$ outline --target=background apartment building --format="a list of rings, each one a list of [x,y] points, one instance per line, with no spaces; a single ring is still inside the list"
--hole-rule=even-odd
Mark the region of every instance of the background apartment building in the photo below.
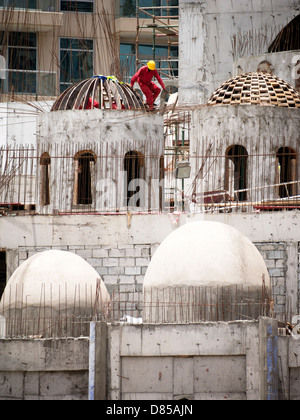
[[[56,97],[73,83],[96,74],[113,75],[128,82],[138,67],[149,59],[155,58],[164,78],[174,80],[171,84],[177,86],[178,66],[178,0],[87,0],[83,1],[59,0],[0,0],[0,71],[1,101],[17,100],[22,98],[40,100],[44,97]]]

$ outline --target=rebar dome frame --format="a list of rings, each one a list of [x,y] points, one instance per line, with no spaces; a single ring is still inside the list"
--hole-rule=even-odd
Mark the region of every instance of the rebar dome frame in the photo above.
[[[51,111],[71,110],[80,109],[92,109],[96,108],[103,109],[115,109],[120,110],[124,109],[129,110],[141,110],[146,111],[146,107],[139,93],[137,92],[127,84],[121,82],[113,76],[105,76],[99,75],[79,82],[71,86],[60,95],[53,105]],[[99,105],[95,106],[95,101],[97,101]],[[90,107],[88,107],[90,101]]]

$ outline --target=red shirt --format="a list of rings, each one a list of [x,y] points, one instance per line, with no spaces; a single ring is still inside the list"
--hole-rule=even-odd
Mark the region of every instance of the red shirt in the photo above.
[[[142,83],[147,85],[148,84],[152,81],[153,77],[155,77],[164,90],[165,86],[159,74],[156,69],[152,71],[149,71],[148,66],[142,66],[138,71],[133,77],[131,81],[131,86],[133,86],[135,82]]]

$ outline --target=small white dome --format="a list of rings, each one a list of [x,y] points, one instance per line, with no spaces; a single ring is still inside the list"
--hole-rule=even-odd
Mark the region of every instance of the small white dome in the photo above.
[[[87,300],[95,299],[97,283],[100,280],[101,295],[104,302],[109,300],[109,295],[104,284],[96,270],[82,258],[74,253],[56,250],[51,250],[35,254],[19,266],[15,271],[8,282],[2,299],[7,305],[9,301],[11,305],[21,302],[27,306],[53,306],[57,305],[73,307],[79,299],[83,300],[86,292]],[[8,299],[8,293],[10,293],[10,299]]]
[[[266,284],[269,284],[269,277],[267,268],[262,257],[257,249],[251,241],[236,229],[228,225],[216,222],[204,221],[200,222],[187,223],[169,235],[157,249],[150,263],[144,279],[144,288],[159,288],[177,286],[198,286],[227,285],[262,286],[262,279],[264,275]]]
[[[7,284],[0,303],[0,310],[7,322],[7,332],[13,336],[24,336],[28,335],[48,337],[59,336],[77,336],[89,334],[89,322],[92,318],[107,316],[110,302],[110,297],[104,284],[96,270],[81,257],[71,252],[53,250],[35,254],[19,266],[13,274]]]

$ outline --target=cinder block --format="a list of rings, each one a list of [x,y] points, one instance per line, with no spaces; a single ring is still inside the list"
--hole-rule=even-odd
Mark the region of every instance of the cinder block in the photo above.
[[[135,265],[135,259],[133,258],[128,257],[126,258],[120,258],[119,261],[119,266],[124,267],[134,267]]]
[[[76,254],[80,256],[84,259],[87,260],[88,258],[92,258],[92,250],[90,249],[86,249],[82,250],[76,250]]]
[[[128,275],[140,275],[141,273],[141,267],[125,267],[125,274]]]
[[[136,258],[136,260],[135,265],[140,267],[144,267],[149,265],[150,259],[148,258]]]
[[[124,274],[125,268],[123,267],[108,267],[108,274],[111,275],[120,275]]]
[[[109,250],[109,257],[112,258],[114,257],[117,258],[125,257],[125,249],[113,249]]]
[[[115,267],[119,265],[118,262],[118,258],[104,258],[103,261],[103,266],[106,267]]]
[[[109,250],[107,249],[94,249],[92,252],[92,257],[95,258],[108,258],[108,256]]]

